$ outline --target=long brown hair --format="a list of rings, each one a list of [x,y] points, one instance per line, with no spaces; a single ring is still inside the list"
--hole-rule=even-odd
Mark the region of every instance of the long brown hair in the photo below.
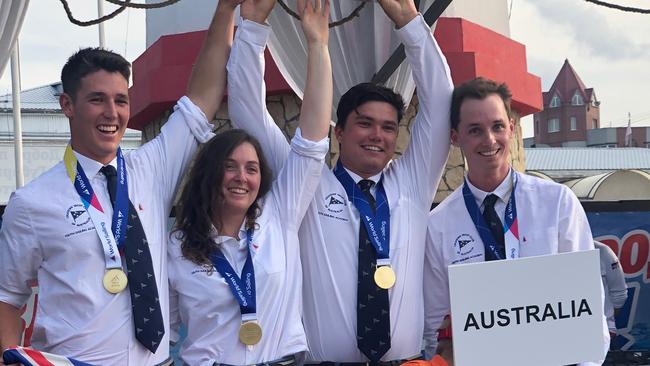
[[[254,148],[258,157],[261,177],[258,195],[246,213],[247,229],[254,228],[255,220],[260,214],[259,200],[270,190],[272,182],[272,174],[269,166],[262,152],[259,142],[253,137],[241,129],[234,129],[219,134],[203,145],[197,155],[189,174],[188,180],[184,186],[177,207],[176,223],[171,235],[177,235],[181,241],[181,248],[183,256],[194,263],[201,265],[211,265],[210,255],[216,247],[210,237],[211,228],[213,224],[212,218],[218,218],[214,224],[218,232],[222,229],[219,217],[224,198],[221,188],[224,175],[225,162],[237,147],[246,142],[250,143]]]

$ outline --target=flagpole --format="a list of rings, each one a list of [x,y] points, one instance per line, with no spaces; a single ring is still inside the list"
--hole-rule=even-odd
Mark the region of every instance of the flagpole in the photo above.
[[[628,124],[625,135],[625,143],[626,147],[630,147],[631,145],[632,136],[631,119],[631,114],[632,113],[628,112]]]
[[[99,47],[101,48],[105,48],[105,35],[104,22],[100,22],[98,25],[99,35]],[[104,13],[103,0],[97,0],[97,6],[98,18],[104,17]]]
[[[16,190],[24,185],[23,156],[22,128],[21,117],[21,104],[20,95],[21,91],[20,70],[19,45],[18,39],[16,39],[14,47],[11,54],[11,63],[12,95],[14,127],[14,146],[16,181]]]

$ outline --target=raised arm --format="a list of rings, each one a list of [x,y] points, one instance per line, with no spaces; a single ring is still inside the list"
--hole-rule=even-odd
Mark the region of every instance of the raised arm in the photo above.
[[[290,148],[286,138],[269,113],[266,104],[266,87],[264,81],[264,73],[265,65],[264,52],[271,28],[264,22],[275,4],[275,0],[247,0],[241,5],[240,13],[243,20],[237,30],[230,58],[227,66],[228,76],[228,105],[231,121],[234,127],[243,129],[259,140],[275,178],[286,161]]]
[[[308,50],[307,54],[308,59],[306,83],[299,121],[299,125],[303,137],[309,140],[318,141],[326,137],[328,133],[332,102],[333,85],[331,64],[328,46],[329,30],[328,26],[330,5],[328,0],[323,0],[323,5],[320,0],[298,0],[298,10],[301,17],[301,24],[307,43]]]
[[[415,202],[421,202],[423,210],[428,210],[448,157],[450,142],[449,136],[450,132],[449,112],[453,87],[450,72],[445,59],[433,36],[431,29],[417,12],[413,0],[380,0],[379,2],[386,14],[397,26],[397,35],[404,45],[407,59],[411,67],[419,101],[418,112],[412,127],[409,145],[402,157],[393,164],[399,172],[400,184],[412,197]]]
[[[191,74],[187,89],[187,95],[203,112],[209,121],[213,119],[223,98],[227,80],[226,67],[233,39],[234,25],[234,9],[244,0],[219,0],[204,42]]]

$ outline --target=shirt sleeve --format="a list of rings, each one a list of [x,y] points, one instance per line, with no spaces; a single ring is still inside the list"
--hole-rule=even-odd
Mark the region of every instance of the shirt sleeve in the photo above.
[[[37,273],[43,259],[41,247],[35,232],[29,207],[29,203],[25,201],[20,191],[12,194],[3,216],[3,224],[0,233],[0,301],[18,308],[22,307],[27,301],[32,292],[29,283],[37,278]]]
[[[436,350],[438,331],[443,321],[445,316],[450,314],[449,286],[447,265],[443,253],[441,236],[440,232],[433,221],[438,219],[432,214],[429,219],[429,224],[427,229],[425,249],[425,258],[423,284],[424,302],[424,319],[425,323],[424,330],[424,345],[426,354],[430,357],[434,355]]]
[[[275,177],[286,161],[290,148],[286,138],[275,123],[267,109],[266,102],[266,88],[264,80],[264,70],[265,66],[264,51],[271,27],[243,19],[237,30],[227,66],[228,74],[228,104],[231,121],[234,127],[244,129],[258,140],[263,148],[266,159],[268,160]]]
[[[282,218],[282,222],[292,225],[297,230],[315,193],[322,173],[325,168],[324,159],[329,147],[329,138],[325,138],[317,142],[311,141],[302,137],[300,128],[298,128],[291,142],[291,151],[284,166],[278,174],[277,178],[273,185],[273,190],[276,204],[279,209],[279,214]]]
[[[613,251],[607,246],[603,244],[604,250],[600,250],[601,258],[604,262],[605,278],[607,285],[610,300],[614,308],[617,309],[621,308],[625,303],[627,299],[627,287],[623,271],[618,259]]]
[[[426,23],[421,15],[419,15],[397,32],[405,47],[407,59],[412,69],[419,102],[418,111],[411,129],[410,142],[402,157],[396,161],[396,167],[399,171],[400,179],[406,178],[404,183],[413,195],[415,202],[420,202],[424,210],[428,211],[448,157],[450,144],[450,107],[453,85],[449,68],[445,59],[433,36],[431,29]]]
[[[172,114],[163,126],[159,135],[136,150],[128,154],[127,161],[132,165],[132,171],[151,181],[151,176],[162,181],[163,185],[159,187],[162,191],[166,207],[170,207],[175,195],[178,184],[200,143],[204,143],[214,136],[213,127],[209,122],[204,114],[188,97],[184,96],[177,103]]]
[[[590,226],[583,208],[576,196],[567,186],[560,186],[561,191],[560,198],[560,204],[558,207],[558,236],[559,252],[570,252],[582,250],[593,250],[594,246]]]

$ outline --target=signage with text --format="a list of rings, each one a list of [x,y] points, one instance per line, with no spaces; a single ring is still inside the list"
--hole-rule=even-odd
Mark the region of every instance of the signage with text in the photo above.
[[[604,359],[604,348],[602,291],[598,250],[507,260],[449,266],[450,294],[455,364],[459,366],[480,365],[558,365],[600,360]]]

